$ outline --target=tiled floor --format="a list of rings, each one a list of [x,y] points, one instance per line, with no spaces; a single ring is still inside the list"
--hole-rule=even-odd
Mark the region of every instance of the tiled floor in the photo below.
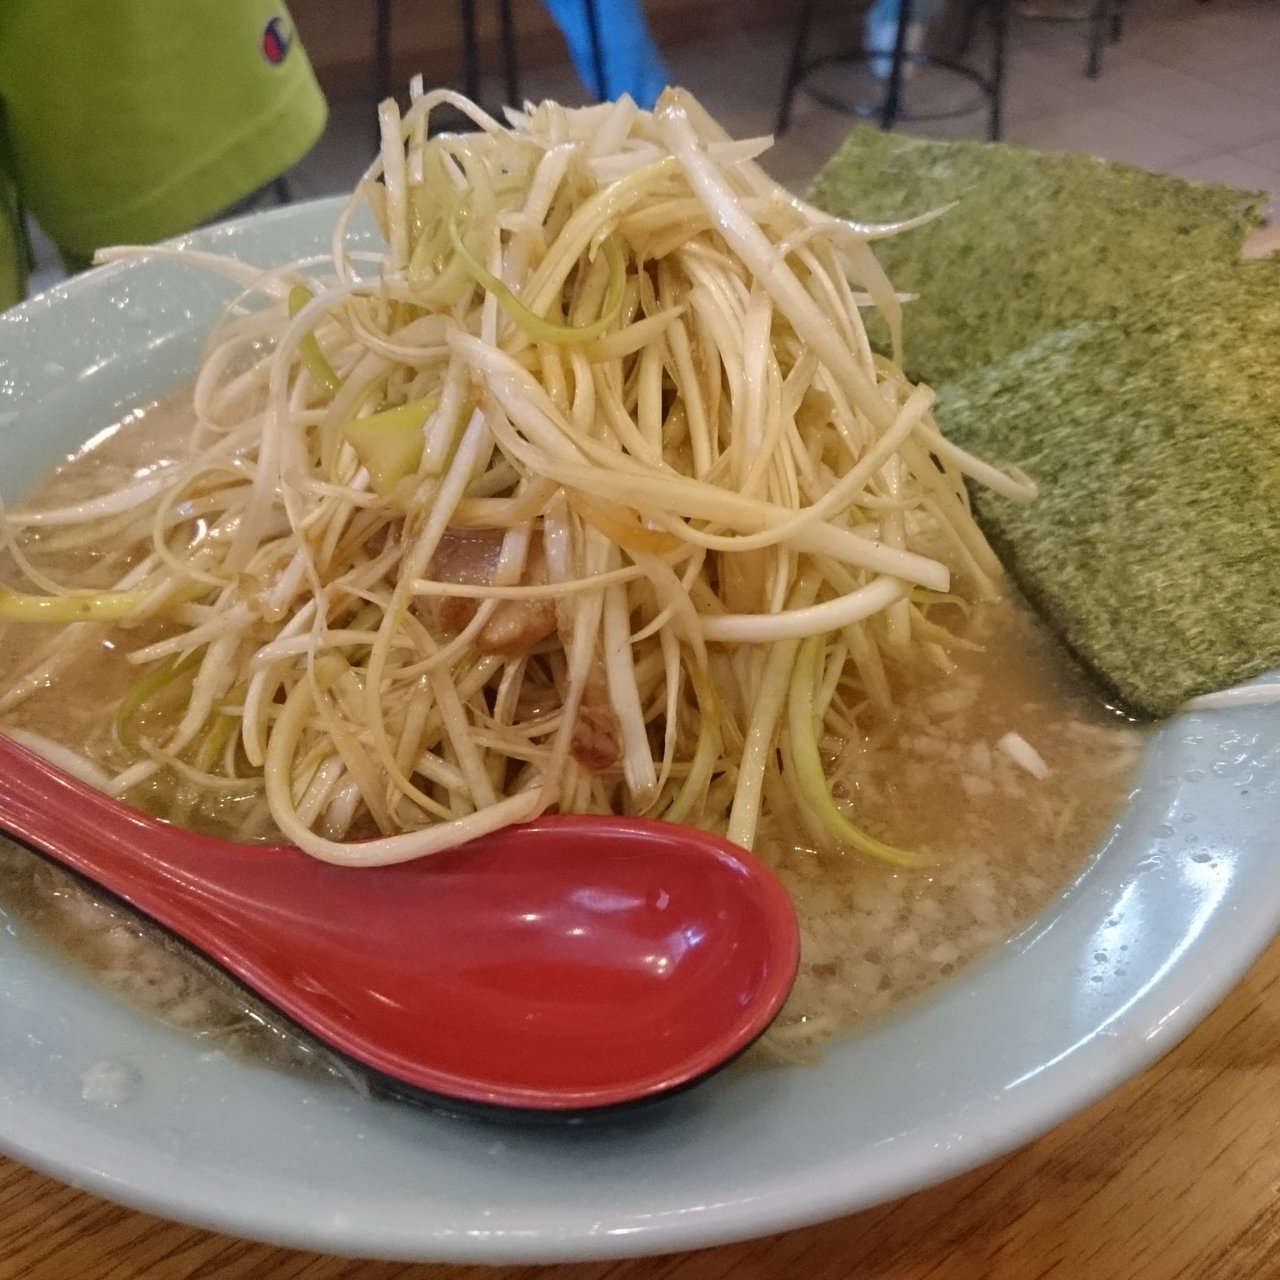
[[[1123,38],[1106,50],[1099,78],[1085,78],[1086,24],[1014,16],[1010,37],[1004,137],[1012,141],[1047,150],[1080,150],[1201,181],[1222,182],[1280,193],[1280,0],[1131,0]],[[718,41],[670,46],[666,51],[674,77],[697,94],[734,134],[765,134],[774,128],[791,36],[785,27],[746,30]],[[369,102],[338,102],[328,136],[295,173],[298,193],[315,195],[348,189],[369,158],[372,145]],[[802,92],[796,99],[792,125],[766,160],[776,177],[801,190],[851,126],[850,116],[822,107]],[[579,100],[583,91],[566,66],[528,70],[521,86],[526,95]],[[984,109],[954,119],[905,123],[900,128],[933,136],[983,136],[986,124]],[[907,86],[907,110],[948,95],[955,100],[957,83],[926,70]],[[869,79],[856,85],[851,71],[843,89],[876,91]],[[827,31],[817,31],[815,41],[833,40],[838,8]]]
[[[1106,50],[1100,77],[1085,78],[1086,24],[1014,16],[1010,32],[1004,134],[1007,140],[1046,150],[1079,150],[1200,181],[1224,183],[1271,192],[1274,221],[1280,192],[1280,0],[1130,0],[1123,38]],[[774,129],[791,38],[788,28],[749,29],[712,42],[678,44],[665,49],[675,79],[696,93],[730,131],[742,137],[767,133]],[[349,191],[373,155],[372,101],[334,101],[325,138],[289,176],[296,199]],[[765,159],[778,180],[801,191],[854,122],[847,114],[824,108],[803,92],[796,96],[791,127]],[[907,85],[906,110],[974,99],[965,85],[926,69]],[[582,101],[583,89],[567,65],[528,69],[521,83],[526,96]],[[982,108],[957,117],[906,122],[899,127],[935,137],[984,136],[987,116]],[[850,71],[842,84],[828,85],[843,96],[877,92],[876,82]],[[815,47],[838,40],[838,6],[826,29],[815,31]],[[58,277],[47,250],[36,288]]]

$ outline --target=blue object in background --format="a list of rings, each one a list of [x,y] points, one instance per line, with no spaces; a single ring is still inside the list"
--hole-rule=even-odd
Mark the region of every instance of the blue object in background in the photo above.
[[[639,0],[542,0],[545,6],[562,31],[578,75],[599,100],[613,99],[627,92],[641,107],[650,108],[671,79],[660,51],[650,31]]]
[[[866,20],[869,28],[872,24],[894,31],[902,6],[902,0],[876,0],[868,11]],[[926,24],[942,9],[943,0],[910,0],[910,22]]]
[[[868,51],[882,56],[873,57],[870,63],[873,73],[881,78],[888,78],[891,56],[895,46],[903,0],[875,0],[864,17],[864,46]],[[943,0],[905,0],[909,4],[908,27],[906,48],[908,52],[918,52],[923,41],[926,26],[942,8]]]

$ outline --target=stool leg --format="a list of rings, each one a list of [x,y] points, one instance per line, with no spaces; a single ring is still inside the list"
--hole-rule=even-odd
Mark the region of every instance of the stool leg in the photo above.
[[[375,15],[374,93],[375,107],[374,141],[375,150],[380,147],[381,131],[376,119],[376,109],[390,94],[391,67],[392,7],[391,0],[377,0]]]
[[[886,132],[893,128],[901,108],[901,98],[908,29],[912,18],[912,0],[900,0],[899,10],[889,76],[880,114],[880,126]]]
[[[506,97],[507,104],[518,107],[521,101],[518,80],[517,50],[515,30],[511,0],[499,0],[499,12]]]
[[[1118,42],[1123,35],[1124,12],[1127,7],[1128,0],[1113,0],[1111,23],[1111,39],[1113,43]]]
[[[975,33],[978,13],[982,5],[982,0],[968,0],[965,6],[963,22],[955,50],[955,57],[964,58],[968,53],[971,47]]]
[[[478,35],[474,0],[459,0],[459,9],[462,26],[463,77],[464,93],[474,102],[480,102],[480,75]]]
[[[380,103],[390,94],[391,56],[392,5],[390,0],[377,0],[375,19],[375,102]]]
[[[1096,78],[1100,75],[1102,50],[1106,39],[1107,22],[1111,6],[1109,0],[1096,0],[1090,18],[1089,46],[1086,73],[1089,78]]]
[[[784,134],[789,127],[792,102],[796,91],[804,75],[804,58],[817,0],[805,0],[797,20],[796,32],[775,128],[777,134]]]
[[[1003,123],[1003,95],[1005,75],[1009,9],[1009,0],[991,0],[992,37],[993,41],[990,92],[990,108],[988,134],[990,141],[997,141],[1001,138]]]

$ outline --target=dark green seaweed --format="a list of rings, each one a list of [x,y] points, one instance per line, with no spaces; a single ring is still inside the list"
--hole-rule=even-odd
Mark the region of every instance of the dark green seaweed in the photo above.
[[[823,208],[865,221],[889,221],[957,201],[941,219],[876,246],[897,287],[919,294],[906,308],[905,358],[911,371],[939,388],[938,419],[949,436],[992,461],[1018,464],[1041,484],[1038,501],[1025,508],[975,488],[975,511],[1023,590],[1072,649],[1132,711],[1163,717],[1189,698],[1280,666],[1280,261],[1243,262],[1239,246],[1260,220],[1262,194],[1191,183],[1085,157],[1043,155],[1007,145],[932,142],[858,129],[818,177],[812,196]]]

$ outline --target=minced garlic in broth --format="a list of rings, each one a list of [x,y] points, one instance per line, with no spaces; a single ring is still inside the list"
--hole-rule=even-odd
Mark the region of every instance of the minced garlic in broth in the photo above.
[[[335,1057],[211,966],[203,964],[156,926],[147,925],[135,913],[100,894],[76,876],[0,836],[0,920],[11,916],[94,976],[95,980],[133,1005],[196,1037],[212,1051],[224,1052],[319,1077],[357,1080]]]
[[[979,647],[955,652],[956,671],[895,689],[896,714],[872,727],[862,748],[851,753],[838,790],[856,823],[873,835],[931,858],[925,869],[899,869],[857,853],[825,854],[781,840],[772,860],[796,902],[802,928],[802,968],[791,1000],[769,1037],[769,1048],[784,1056],[804,1051],[935,987],[1025,926],[1078,876],[1107,837],[1131,786],[1145,735],[1106,706],[1026,607],[1009,599],[976,607],[965,636]],[[1036,777],[999,745],[1010,732],[1022,736],[1049,769],[1046,777]]]
[[[956,669],[895,686],[893,717],[867,718],[866,741],[844,755],[837,792],[858,825],[882,839],[933,857],[925,869],[899,870],[857,853],[819,854],[797,840],[795,815],[779,815],[757,852],[776,867],[796,902],[802,930],[802,963],[794,994],[760,1051],[784,1059],[807,1056],[819,1045],[940,984],[1025,925],[1078,874],[1105,837],[1131,783],[1142,735],[1104,707],[1024,607],[1007,600],[974,608],[964,634],[974,648],[955,651]],[[289,1063],[308,1062],[308,1051],[189,960],[73,879],[7,842],[0,842],[0,910],[21,915],[124,994],[223,1048],[242,1049]],[[0,725],[28,728],[116,768],[126,759],[114,738],[111,708],[138,676],[118,651],[144,642],[140,633],[104,627],[96,661],[77,663],[39,694],[0,714]],[[182,394],[132,417],[57,472],[34,497],[43,507],[102,490],[104,472],[122,484],[182,450]],[[269,838],[260,796],[228,793],[208,807],[185,786],[151,784],[129,799],[168,818],[225,834],[235,830]],[[122,566],[59,560],[56,534],[24,540],[24,548],[51,576],[83,583],[86,571],[108,582]],[[20,672],[43,643],[40,627],[0,624],[0,671]],[[1021,735],[1048,767],[1048,777],[1035,777],[997,744],[1009,733]],[[0,581],[21,582],[12,563],[0,564]]]

